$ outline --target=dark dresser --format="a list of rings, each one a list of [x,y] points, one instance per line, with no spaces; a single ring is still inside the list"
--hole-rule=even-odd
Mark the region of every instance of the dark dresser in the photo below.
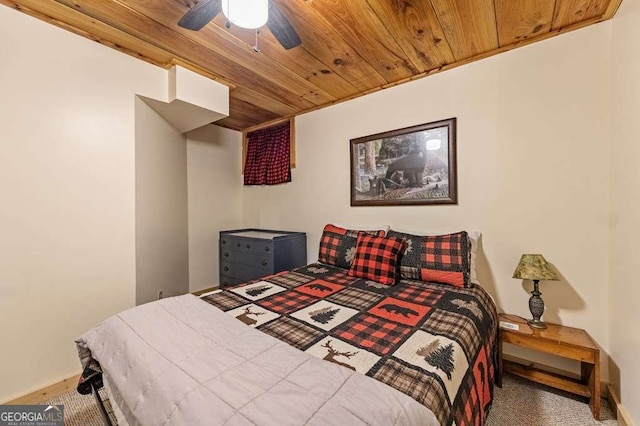
[[[220,259],[220,288],[237,284],[267,276],[279,272],[307,265],[306,240],[306,233],[297,232],[255,229],[239,229],[239,230],[220,231],[219,247]]]

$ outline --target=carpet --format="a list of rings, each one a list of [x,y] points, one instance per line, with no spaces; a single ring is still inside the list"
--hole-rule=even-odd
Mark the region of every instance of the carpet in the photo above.
[[[486,426],[578,426],[601,425],[613,426],[618,424],[606,399],[602,399],[601,421],[594,420],[589,407],[585,399],[522,379],[507,373],[503,379],[503,389],[495,387],[495,396],[493,404]],[[69,391],[42,403],[52,405],[61,404],[65,405],[65,426],[101,426],[102,422],[100,414],[92,396],[78,394],[74,391]]]
[[[500,426],[504,425],[515,426],[561,426],[618,425],[607,399],[603,397],[600,417],[601,421],[596,421],[593,417],[586,398],[580,397],[523,379],[508,373],[503,377],[503,385],[502,389],[495,387],[494,400],[486,426]]]

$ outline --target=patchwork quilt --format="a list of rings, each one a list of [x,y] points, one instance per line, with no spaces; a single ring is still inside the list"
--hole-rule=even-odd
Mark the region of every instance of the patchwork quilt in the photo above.
[[[408,396],[371,378],[335,364],[326,362],[244,324],[192,295],[188,294],[140,305],[113,316],[82,335],[77,341],[79,355],[82,363],[93,370],[97,361],[100,365],[96,373],[104,372],[102,379],[119,425],[209,426],[213,425],[254,426],[291,426],[360,425],[383,426],[435,426],[439,423],[431,411]]]
[[[348,276],[346,270],[321,264],[314,264],[204,296],[201,298],[242,322],[314,356],[374,378],[408,395],[431,410],[442,425],[483,425],[492,402],[497,328],[497,311],[489,295],[480,287],[463,288],[417,281],[403,280],[392,287]]]

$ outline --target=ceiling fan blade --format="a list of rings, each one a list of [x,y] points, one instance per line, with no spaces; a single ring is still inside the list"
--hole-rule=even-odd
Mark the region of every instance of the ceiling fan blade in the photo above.
[[[267,26],[278,41],[286,50],[293,48],[301,44],[302,42],[298,34],[280,9],[271,1],[269,3],[269,18],[267,22]]]
[[[178,23],[179,26],[191,30],[198,31],[211,21],[222,9],[221,0],[201,0],[194,6],[182,17]]]

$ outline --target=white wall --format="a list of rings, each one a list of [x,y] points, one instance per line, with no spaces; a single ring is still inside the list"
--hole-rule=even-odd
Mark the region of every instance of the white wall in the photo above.
[[[137,97],[135,113],[135,138],[136,240],[136,305],[159,299],[160,290],[166,298],[189,292],[189,263],[187,181],[187,159],[186,136],[181,134],[162,117],[141,99]]]
[[[364,225],[386,223],[398,228],[440,231],[479,230],[484,233],[479,275],[481,282],[494,295],[501,310],[529,318],[528,300],[531,287],[511,278],[522,253],[543,253],[563,277],[560,282],[541,282],[541,290],[548,308],[543,319],[586,329],[607,352],[609,348],[609,221],[609,162],[611,79],[610,73],[611,23],[603,23],[429,77],[297,117],[297,164],[291,184],[265,188],[244,188],[244,225],[307,231],[309,260],[316,260],[319,238],[324,224],[331,221]],[[349,139],[442,119],[458,117],[458,176],[459,206],[349,207]]]
[[[241,173],[242,133],[212,125],[208,125],[187,134],[187,144],[189,203],[189,256],[190,292],[215,286],[219,283],[218,243],[219,231],[240,228],[242,224],[242,178]]]
[[[640,289],[636,273],[640,264],[640,252],[637,245],[640,240],[640,169],[637,162],[640,157],[640,57],[638,46],[640,39],[640,4],[636,1],[624,1],[613,22],[613,84],[612,115],[613,119],[612,140],[612,216],[611,287],[610,326],[612,382],[616,385],[623,404],[636,425],[640,425],[640,366],[637,358],[640,351]]]
[[[75,374],[80,370],[74,340],[99,321],[134,304],[135,294],[134,93],[160,98],[167,93],[165,71],[6,7],[0,7],[0,56],[4,58],[0,67],[0,195],[0,403]]]

